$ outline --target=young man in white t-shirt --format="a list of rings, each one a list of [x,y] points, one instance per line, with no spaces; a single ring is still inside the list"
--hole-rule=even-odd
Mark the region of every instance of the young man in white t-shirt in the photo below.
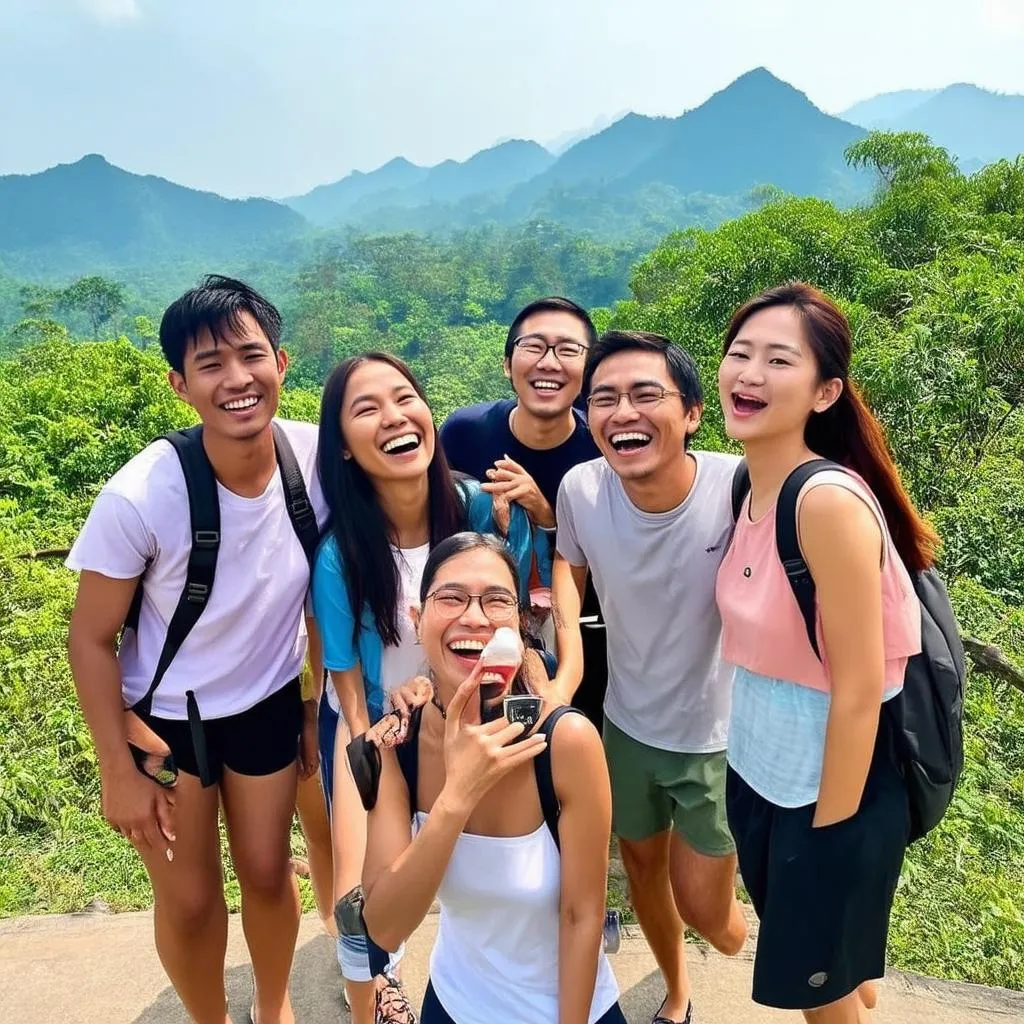
[[[715,579],[732,530],[731,482],[738,460],[735,456],[689,450],[689,439],[701,424],[702,394],[697,370],[686,351],[657,335],[609,331],[591,351],[583,377],[590,430],[604,457],[573,467],[562,480],[557,503],[557,550],[553,573],[553,604],[565,627],[578,623],[581,596],[589,570],[606,620],[609,682],[604,704],[604,738],[612,785],[613,821],[637,916],[666,981],[667,992],[654,1024],[690,1023],[691,1011],[683,941],[683,920],[726,955],[739,952],[746,936],[746,924],[735,897],[736,855],[725,812],[726,736],[732,674],[719,660],[721,624],[715,600]],[[576,624],[571,650],[559,650],[559,684],[570,689],[581,671],[582,652]]]
[[[69,635],[69,655],[79,699],[96,747],[101,777],[103,814],[111,825],[134,844],[154,886],[156,950],[191,1019],[201,1022],[227,1022],[224,973],[227,926],[218,831],[219,805],[223,805],[232,858],[240,884],[243,926],[254,969],[253,1015],[258,1023],[294,1021],[286,990],[301,911],[290,865],[289,835],[299,774],[306,778],[318,769],[316,701],[302,701],[299,680],[307,645],[304,606],[309,584],[308,560],[290,521],[271,429],[288,360],[280,345],[281,317],[272,304],[243,283],[214,275],[173,303],[163,316],[159,336],[173,390],[201,417],[203,448],[215,475],[220,517],[220,539],[214,583],[206,605],[158,685],[148,713],[129,711],[148,691],[183,586],[191,547],[190,509],[182,467],[170,443],[154,441],[105,483],[66,562],[81,574]],[[327,517],[316,470],[317,426],[278,420],[294,452],[319,525]],[[130,739],[146,751],[171,755],[179,772],[173,788],[164,788],[137,769],[128,745]],[[141,577],[144,583],[137,627],[116,644]],[[187,707],[193,700],[201,721],[189,723]],[[202,760],[208,764],[208,786],[199,781]]]

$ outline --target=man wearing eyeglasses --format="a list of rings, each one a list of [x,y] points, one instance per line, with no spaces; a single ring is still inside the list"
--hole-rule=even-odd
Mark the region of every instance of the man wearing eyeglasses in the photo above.
[[[726,735],[731,693],[731,670],[719,661],[721,624],[715,600],[715,580],[732,528],[731,483],[738,459],[730,455],[689,450],[689,441],[701,423],[702,391],[696,367],[684,349],[655,334],[609,332],[590,350],[583,379],[591,433],[603,457],[578,466],[566,473],[557,499],[558,536],[553,572],[553,598],[564,619],[559,635],[571,649],[559,650],[558,684],[569,687],[581,670],[581,642],[574,626],[588,574],[593,578],[607,625],[608,671],[604,733],[613,797],[613,821],[637,916],[666,980],[667,993],[654,1024],[692,1020],[682,931],[684,921],[724,954],[735,955],[743,946],[747,928],[735,896],[736,855],[725,812]]]
[[[507,332],[503,368],[516,397],[471,406],[452,413],[440,429],[440,439],[451,467],[483,482],[483,489],[523,505],[536,529],[548,532],[553,540],[557,494],[563,477],[572,467],[600,456],[582,412],[573,406],[580,396],[586,355],[598,337],[587,311],[566,298],[551,296],[533,301],[518,313]],[[607,673],[604,629],[595,592],[589,585],[584,594],[582,611],[585,670],[582,686],[577,679],[559,693],[587,714],[600,729]],[[541,607],[547,603],[551,562],[539,565],[531,589]]]

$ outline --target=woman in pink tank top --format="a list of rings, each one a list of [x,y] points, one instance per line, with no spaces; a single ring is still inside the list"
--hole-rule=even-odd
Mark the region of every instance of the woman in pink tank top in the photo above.
[[[752,995],[757,1003],[801,1011],[812,1024],[860,1024],[876,1000],[873,980],[884,974],[889,914],[907,843],[909,822],[906,792],[893,757],[888,718],[880,713],[883,701],[900,692],[907,659],[920,651],[920,610],[908,573],[931,566],[939,539],[915,510],[899,479],[881,427],[848,377],[852,347],[848,322],[833,302],[809,285],[793,282],[760,294],[735,313],[726,336],[718,383],[728,435],[743,443],[751,488],[739,514],[734,541],[719,571],[717,594],[723,625],[723,658],[737,665],[729,743],[728,810],[743,879],[761,921]],[[797,500],[796,535],[816,591],[816,653],[776,548],[775,504],[786,480],[798,467],[823,457],[843,468],[819,473],[802,486]]]

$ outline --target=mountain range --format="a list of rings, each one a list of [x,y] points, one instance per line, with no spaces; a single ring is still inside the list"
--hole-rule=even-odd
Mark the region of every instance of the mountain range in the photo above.
[[[939,90],[910,90],[884,94],[851,107],[839,116],[868,129],[891,131],[922,131],[957,158],[964,171],[1004,158],[1013,158],[1024,151],[1024,95],[997,93],[961,82]]]
[[[709,224],[742,211],[756,187],[770,185],[795,194],[820,196],[844,204],[857,201],[874,187],[869,174],[847,167],[843,150],[871,129],[924,131],[958,157],[964,169],[1024,150],[1024,96],[1006,96],[963,84],[940,90],[907,90],[873,97],[833,117],[820,109],[802,92],[759,67],[677,117],[653,117],[631,112],[611,122],[600,118],[582,138],[564,136],[549,149],[531,140],[507,139],[462,161],[448,160],[428,168],[398,157],[371,172],[356,171],[301,195],[277,201],[266,199],[231,200],[180,186],[161,178],[124,171],[95,154],[36,174],[0,176],[0,270],[30,278],[49,278],[186,260],[214,264],[243,257],[251,262],[338,229],[362,231],[449,230],[485,223],[507,224],[540,217],[600,235],[647,233],[653,235],[694,223]]]
[[[71,164],[58,165],[38,174],[0,176],[0,266],[23,277],[54,277],[169,262],[185,257],[196,261],[215,260],[229,254],[249,253],[302,237],[309,225],[291,208],[266,199],[229,200],[215,194],[190,189],[155,176],[134,174],[110,164],[100,155],[90,154]]]
[[[322,226],[351,223],[370,228],[404,221],[415,227],[423,215],[414,211],[432,203],[449,204],[448,214],[455,222],[484,216],[506,222],[530,217],[538,201],[553,191],[584,192],[597,198],[622,197],[655,184],[671,187],[684,196],[695,192],[732,197],[768,184],[799,194],[814,194],[842,200],[858,196],[868,187],[867,177],[849,169],[843,158],[844,147],[865,134],[864,129],[823,113],[803,94],[761,67],[746,74],[696,108],[676,117],[652,117],[631,113],[569,147],[558,158],[535,144],[514,140],[482,152],[460,164],[447,162],[429,170],[405,163],[398,169],[395,160],[368,174],[357,173],[284,202]],[[396,209],[413,211],[411,216],[396,216]]]

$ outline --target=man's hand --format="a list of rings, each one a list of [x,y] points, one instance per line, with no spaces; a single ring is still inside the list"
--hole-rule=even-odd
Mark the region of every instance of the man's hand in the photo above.
[[[526,511],[535,526],[551,529],[555,527],[555,517],[553,509],[542,493],[534,480],[524,468],[506,455],[496,461],[493,468],[487,471],[488,482],[482,483],[482,490],[493,495],[499,495],[510,501],[518,502]]]
[[[319,770],[319,747],[318,706],[316,701],[303,701],[303,723],[300,738],[297,762],[299,777],[304,780],[313,776]]]
[[[127,768],[116,772],[109,771],[101,774],[101,803],[104,817],[113,828],[137,846],[147,845],[156,850],[164,849],[169,860],[173,858],[169,844],[175,841],[173,822],[174,793],[141,774],[130,761]]]

